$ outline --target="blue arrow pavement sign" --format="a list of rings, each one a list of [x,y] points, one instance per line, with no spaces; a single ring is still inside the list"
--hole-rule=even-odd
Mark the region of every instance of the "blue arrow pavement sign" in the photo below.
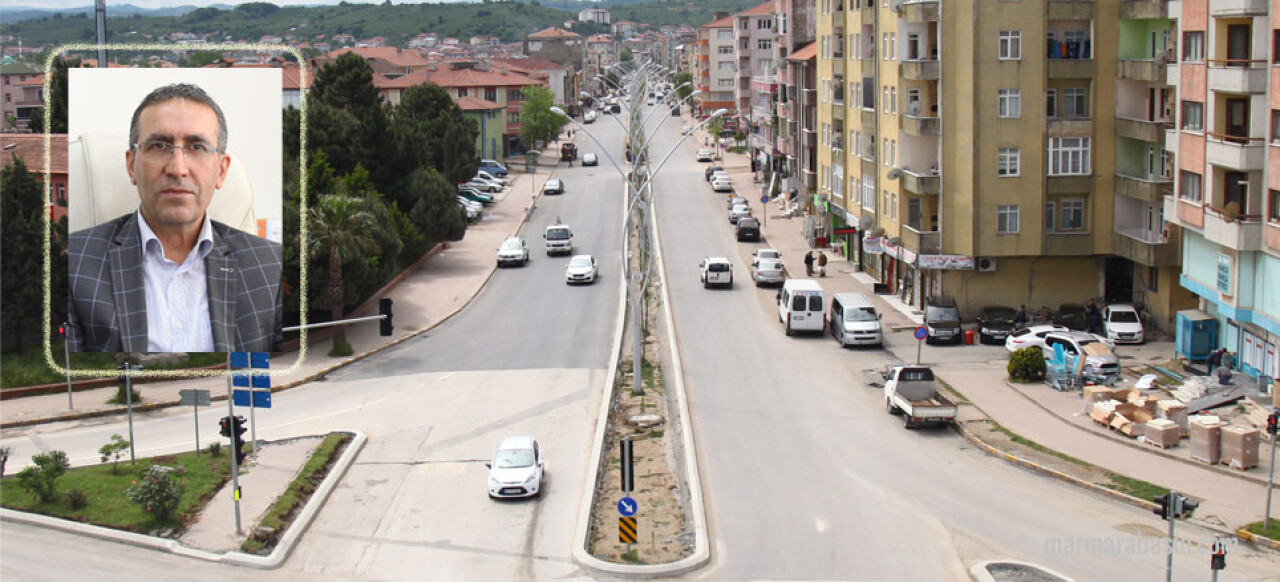
[[[620,514],[625,517],[630,517],[635,515],[638,510],[638,503],[631,497],[627,496],[618,501],[617,507]]]

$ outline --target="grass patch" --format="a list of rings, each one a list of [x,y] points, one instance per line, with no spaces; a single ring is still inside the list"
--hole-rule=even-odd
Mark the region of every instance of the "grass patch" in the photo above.
[[[1271,519],[1271,528],[1263,528],[1263,522],[1255,522],[1247,525],[1244,529],[1254,534],[1273,540],[1280,540],[1280,519]]]
[[[935,377],[936,382],[947,392],[952,396],[956,404],[970,404],[970,401],[960,392],[948,383]]]
[[[55,373],[46,363],[42,346],[30,346],[19,352],[7,353],[3,355],[4,366],[0,366],[0,388],[9,388],[66,382],[66,376]],[[105,369],[114,370],[116,366],[115,354],[97,352],[99,353],[71,353],[70,364],[71,369]],[[226,363],[226,354],[214,353],[191,353],[186,362],[174,365],[162,365],[150,366],[146,369],[186,369]],[[52,344],[52,358],[60,365],[66,365],[63,342],[59,341]]]
[[[48,503],[41,503],[23,489],[15,477],[9,476],[0,481],[0,505],[7,508],[140,533],[150,533],[181,529],[191,518],[195,516],[230,477],[230,459],[225,456],[214,458],[207,454],[184,453],[139,460],[135,466],[121,461],[118,473],[113,473],[111,464],[72,468],[57,481],[58,499]],[[172,519],[168,522],[157,522],[152,515],[126,498],[124,493],[152,464],[178,468],[182,473],[180,479],[186,482],[186,489]],[[73,488],[84,491],[87,504],[76,510],[68,502],[65,493]]]
[[[1136,370],[1139,377],[1148,374],[1155,374],[1158,378],[1159,383],[1165,386],[1172,387],[1176,387],[1181,385],[1183,381],[1153,366],[1149,366]],[[1185,375],[1189,375],[1178,362],[1162,362],[1158,367],[1167,370]]]
[[[993,429],[1006,435],[1015,443],[1041,453],[1050,455],[1083,467],[1087,467],[1091,465],[1086,462],[1055,450],[1050,449],[1023,437],[1009,430],[993,420],[990,421]]]
[[[1160,486],[1144,481],[1132,478],[1112,472],[1106,470],[1105,475],[1112,481],[1103,485],[1108,488],[1144,500],[1151,500],[1156,496],[1168,493],[1170,488]]]
[[[256,553],[273,548],[285,528],[289,524],[327,475],[333,464],[353,437],[347,433],[335,433],[327,436],[317,447],[296,477],[260,520],[258,528],[241,546],[241,550],[247,553]]]

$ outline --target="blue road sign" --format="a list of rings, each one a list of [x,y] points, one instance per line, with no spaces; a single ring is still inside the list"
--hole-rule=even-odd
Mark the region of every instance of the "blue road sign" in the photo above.
[[[927,338],[928,332],[925,327],[917,327],[914,332],[914,337],[918,340],[923,340]]]
[[[268,391],[252,390],[233,390],[233,405],[245,407],[251,406],[257,408],[272,408],[271,399],[272,392]]]
[[[769,198],[768,194],[763,194],[760,200],[762,204],[766,204],[769,202]]]
[[[249,366],[249,352],[232,352],[231,357],[231,366],[235,368],[245,368]]]
[[[624,497],[618,502],[617,507],[620,514],[625,517],[630,517],[636,515],[638,508],[638,503],[633,498],[629,497]]]

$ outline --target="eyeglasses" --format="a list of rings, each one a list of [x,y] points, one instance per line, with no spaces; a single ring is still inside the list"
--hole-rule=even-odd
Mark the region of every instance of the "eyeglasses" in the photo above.
[[[179,145],[174,143],[160,140],[149,140],[138,144],[134,144],[135,149],[139,150],[146,160],[159,162],[169,160],[172,156],[174,151],[180,149],[188,160],[201,162],[207,161],[221,152],[212,144],[204,141],[196,141]]]

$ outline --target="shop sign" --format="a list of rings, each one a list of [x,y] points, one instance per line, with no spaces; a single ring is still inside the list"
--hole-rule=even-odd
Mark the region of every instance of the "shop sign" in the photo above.
[[[878,255],[883,254],[884,251],[881,245],[882,237],[863,237],[863,249],[866,254],[873,255]]]
[[[954,255],[920,255],[918,258],[918,266],[922,269],[945,270],[974,270],[974,259],[972,256]]]

